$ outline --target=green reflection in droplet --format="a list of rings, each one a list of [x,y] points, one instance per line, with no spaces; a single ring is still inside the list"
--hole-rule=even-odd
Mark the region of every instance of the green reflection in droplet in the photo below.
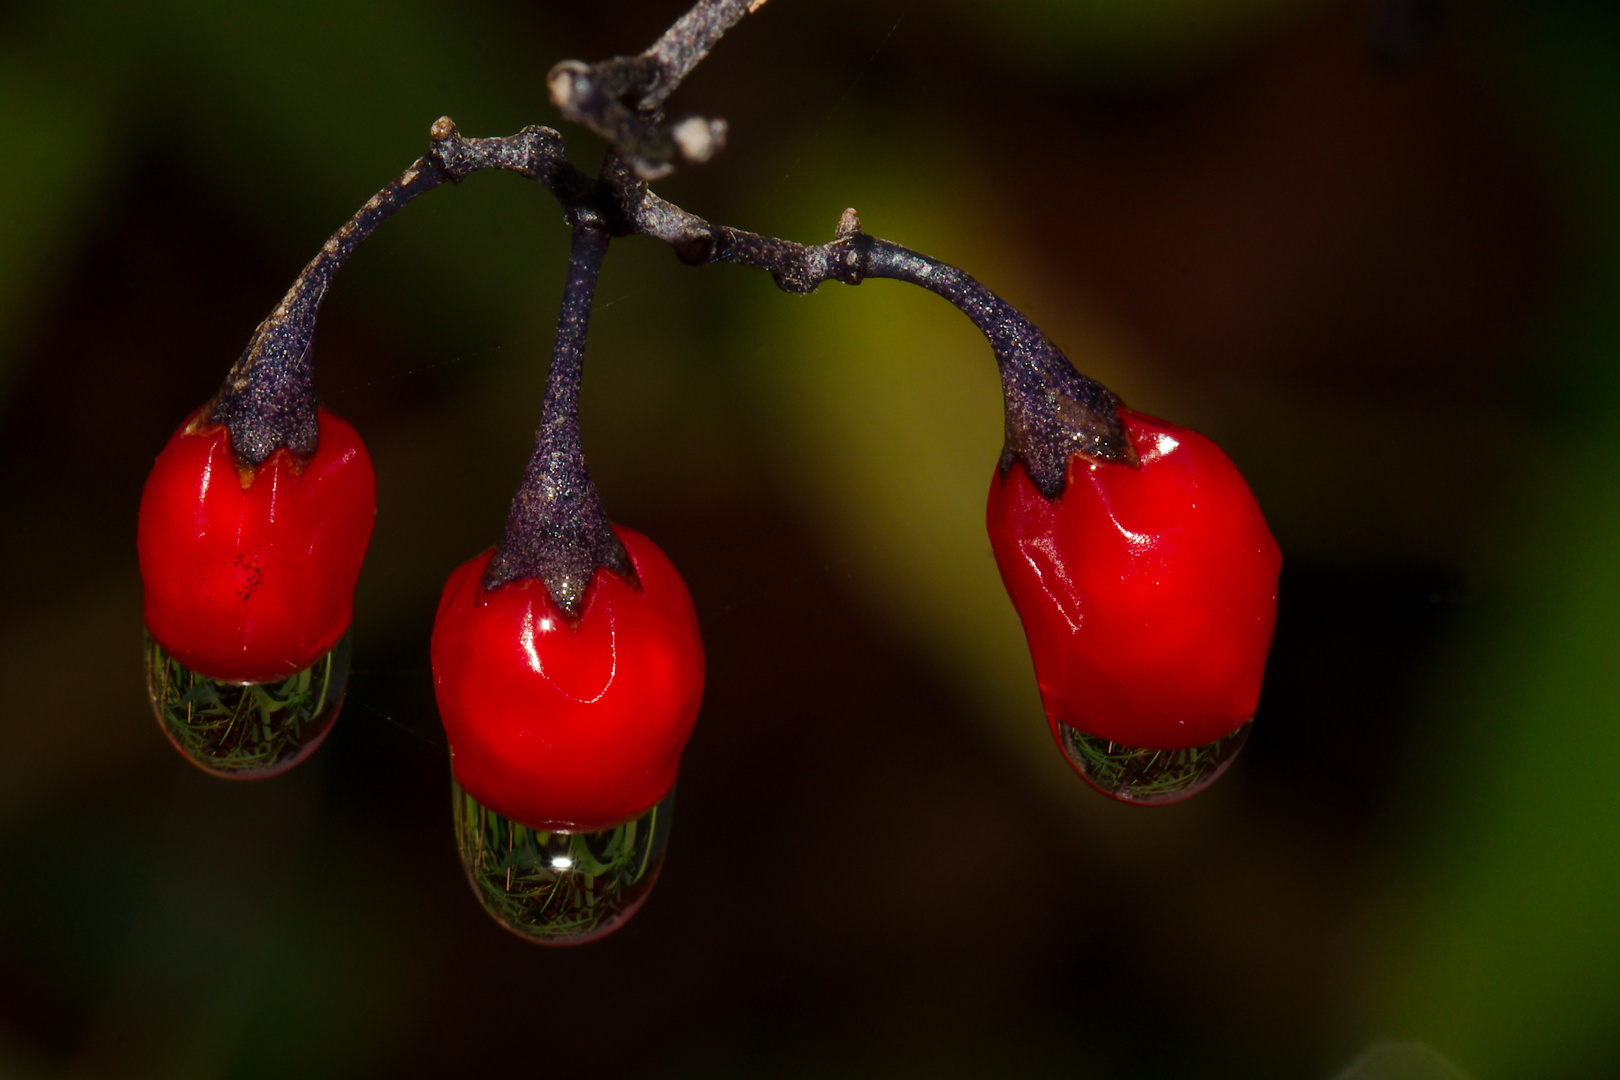
[[[602,937],[627,921],[645,900],[657,877],[667,849],[674,797],[673,790],[644,815],[609,829],[595,832],[545,831],[524,826],[488,809],[463,790],[452,774],[453,817],[459,850],[469,881],[487,912],[502,926],[529,941],[554,945],[579,944]]]
[[[1059,723],[1060,744],[1067,759],[1086,782],[1104,794],[1123,802],[1145,805],[1161,805],[1184,800],[1205,788],[1225,771],[1245,742],[1253,721],[1248,721],[1229,735],[1208,744],[1185,749],[1165,750],[1133,748],[1094,736]]]
[[[343,701],[349,671],[350,639],[347,633],[332,650],[307,668],[276,682],[242,683],[216,680],[187,668],[168,654],[148,633],[146,637],[145,660],[148,694],[161,727],[175,748],[196,766],[214,775],[232,779],[258,779],[282,773],[310,754],[328,734]]]

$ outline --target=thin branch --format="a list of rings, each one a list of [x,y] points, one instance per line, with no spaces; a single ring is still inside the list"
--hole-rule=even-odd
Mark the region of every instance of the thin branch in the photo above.
[[[649,49],[637,57],[618,57],[590,64],[574,60],[559,62],[547,76],[548,92],[564,118],[588,127],[607,140],[615,152],[630,164],[641,180],[656,180],[672,171],[678,158],[698,164],[706,161],[724,145],[727,131],[725,120],[691,117],[669,126],[663,125],[662,104],[738,20],[763,6],[766,0],[699,0]]]
[[[1050,499],[1063,493],[1069,460],[1077,454],[1097,462],[1137,466],[1138,459],[1118,413],[1119,399],[1105,387],[1077,371],[1061,350],[1021,313],[966,272],[890,242],[858,233],[850,239],[860,254],[856,261],[864,276],[902,280],[930,290],[959,308],[989,340],[996,355],[1005,398],[1006,436],[1001,462],[1003,472],[1020,460],[1037,488]]]
[[[864,233],[853,210],[845,210],[833,241],[823,245],[805,245],[711,224],[647,191],[632,218],[637,231],[669,243],[684,262],[732,262],[766,270],[784,292],[809,293],[828,280],[854,285],[870,277],[900,279],[938,294],[962,311],[989,340],[999,365],[1006,404],[1007,433],[1001,468],[1021,460],[1038,488],[1051,499],[1064,491],[1068,459],[1078,452],[1091,460],[1135,466],[1137,459],[1117,411],[1118,399],[1100,384],[1079,373],[1056,345],[1011,305],[958,268]]]
[[[700,0],[675,23],[643,56],[656,62],[660,75],[658,81],[648,88],[637,104],[638,111],[649,114],[659,111],[667,98],[708,54],[724,34],[743,17],[763,7],[766,0]]]

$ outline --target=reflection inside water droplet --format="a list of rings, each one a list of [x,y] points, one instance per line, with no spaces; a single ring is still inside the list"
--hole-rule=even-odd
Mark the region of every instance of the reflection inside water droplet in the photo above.
[[[1065,757],[1087,783],[1104,794],[1123,802],[1145,805],[1162,805],[1181,801],[1204,789],[1225,771],[1245,743],[1252,724],[1249,720],[1230,735],[1202,746],[1177,750],[1160,750],[1132,748],[1084,733],[1067,725],[1057,724]]]
[[[642,904],[656,880],[667,850],[674,797],[673,790],[648,812],[631,821],[599,832],[543,831],[518,824],[486,808],[462,789],[452,773],[453,814],[458,847],[469,880],[485,909],[502,926],[527,940],[554,945],[581,944],[605,936],[628,920]]]
[[[347,633],[332,650],[309,667],[285,679],[266,683],[241,683],[215,680],[181,665],[147,633],[144,647],[148,694],[160,725],[172,744],[192,763],[213,775],[234,779],[259,779],[286,771],[310,754],[327,736],[342,704],[349,671],[350,639]]]

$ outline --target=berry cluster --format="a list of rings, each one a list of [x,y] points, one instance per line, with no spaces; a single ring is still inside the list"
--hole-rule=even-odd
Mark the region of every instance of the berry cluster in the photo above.
[[[168,738],[196,765],[222,776],[253,779],[286,770],[313,750],[329,730],[344,696],[354,589],[375,516],[375,474],[357,433],[315,403],[310,347],[319,306],[335,273],[373,229],[420,193],[486,168],[513,170],[556,195],[574,232],[569,269],[535,448],[498,544],[450,573],[430,642],[435,694],[450,746],[455,833],[469,881],[499,923],[529,940],[563,944],[587,941],[619,926],[648,895],[667,847],[675,777],[703,695],[704,657],[692,601],[676,569],[648,538],[609,522],[585,465],[576,410],[595,284],[612,238],[637,233],[666,241],[689,264],[725,260],[768,270],[783,290],[808,293],[824,281],[903,280],[938,293],[970,317],[991,342],[1002,378],[1008,438],[987,508],[991,546],[1026,631],[1051,731],[1073,766],[1091,785],[1124,802],[1170,802],[1199,790],[1227,767],[1249,730],[1272,631],[1280,556],[1250,492],[1229,460],[1204,437],[1125,409],[1111,393],[1085,377],[1024,317],[964,272],[865,233],[848,210],[830,243],[810,247],[711,224],[656,197],[645,185],[682,158],[702,161],[723,141],[723,123],[692,118],[666,127],[662,101],[755,0],[702,0],[644,55],[596,64],[558,64],[548,83],[562,114],[608,137],[614,148],[594,179],[567,164],[558,132],[534,126],[508,138],[464,139],[446,117],[433,126],[430,151],[370,201],[322,249],[252,339],[216,397],[187,419],[159,456],[143,493],[139,528],[150,698]]]

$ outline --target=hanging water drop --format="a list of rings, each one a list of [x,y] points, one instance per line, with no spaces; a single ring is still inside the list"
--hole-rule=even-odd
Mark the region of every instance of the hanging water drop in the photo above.
[[[1090,786],[1118,801],[1143,805],[1162,805],[1185,800],[1208,786],[1227,769],[1245,742],[1253,722],[1249,721],[1225,737],[1197,747],[1174,750],[1132,748],[1085,733],[1059,722],[1060,745],[1070,764]]]
[[[244,683],[216,680],[181,665],[147,634],[145,656],[148,694],[161,727],[175,748],[192,763],[210,774],[231,779],[261,779],[286,771],[312,753],[327,736],[342,704],[349,672],[350,637],[346,634],[332,650],[298,673],[276,682]]]
[[[627,921],[642,904],[656,880],[667,849],[674,797],[673,790],[643,816],[598,832],[544,831],[516,823],[483,806],[463,790],[452,774],[453,815],[458,847],[468,879],[487,912],[501,925],[526,940],[549,945],[577,945],[603,937]]]

